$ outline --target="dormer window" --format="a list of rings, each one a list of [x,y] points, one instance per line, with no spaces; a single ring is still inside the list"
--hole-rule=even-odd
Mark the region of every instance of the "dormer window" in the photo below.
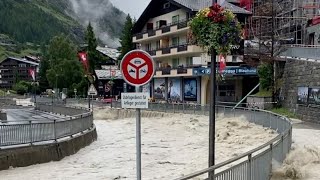
[[[163,5],[163,9],[166,9],[170,7],[170,2],[168,2]]]

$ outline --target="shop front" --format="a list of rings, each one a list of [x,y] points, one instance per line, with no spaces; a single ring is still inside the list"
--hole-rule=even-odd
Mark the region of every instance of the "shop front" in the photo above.
[[[236,66],[228,66],[221,74],[222,78],[219,78],[216,83],[217,97],[217,102],[228,102],[233,103],[238,102],[245,96],[247,92],[251,87],[251,86],[247,88],[247,79],[251,79],[253,87],[257,85],[255,82],[258,81],[257,70],[256,68]],[[210,103],[211,88],[210,87],[210,78],[211,72],[210,68],[196,68],[192,71],[194,71],[194,75],[197,75],[201,77],[201,105],[205,105]]]

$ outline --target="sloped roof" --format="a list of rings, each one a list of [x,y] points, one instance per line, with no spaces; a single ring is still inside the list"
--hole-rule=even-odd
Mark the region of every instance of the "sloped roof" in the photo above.
[[[212,0],[151,0],[149,4],[144,11],[135,24],[133,30],[134,33],[137,33],[141,31],[147,22],[149,18],[152,18],[155,14],[155,9],[160,7],[159,6],[163,2],[167,1],[181,8],[183,8],[187,10],[188,11],[196,12],[206,7],[208,7],[212,6]],[[225,8],[230,10],[236,14],[241,14],[248,15],[252,14],[251,12],[244,9],[224,0],[220,5]]]
[[[12,57],[8,57],[7,59],[11,59],[17,61],[29,64],[37,66],[39,66],[39,63],[34,62],[24,59],[16,58]]]
[[[101,80],[107,80],[112,78],[111,74],[112,76],[111,70],[95,70],[95,73],[98,79]],[[113,78],[118,79],[122,79],[122,75],[120,70],[114,70],[115,72],[115,77]]]
[[[228,9],[234,13],[239,14],[251,14],[253,13],[240,7],[232,4],[226,1],[225,1],[220,5],[223,7],[227,9]]]
[[[212,0],[171,0],[194,11],[198,11],[206,7],[212,6]],[[231,10],[233,13],[240,14],[252,14],[251,12],[244,9],[235,5],[234,5],[227,1],[223,1],[220,5],[224,8]]]
[[[212,5],[212,0],[171,0],[179,4],[192,10],[193,11],[197,11],[206,7],[208,7]]]

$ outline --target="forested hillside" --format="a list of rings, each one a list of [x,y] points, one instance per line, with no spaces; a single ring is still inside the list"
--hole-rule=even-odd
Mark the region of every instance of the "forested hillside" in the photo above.
[[[104,44],[111,46],[115,46],[119,45],[118,40],[125,21],[125,14],[121,11],[113,6],[108,0],[0,0],[0,34],[7,36],[15,42],[24,44],[28,42],[39,45],[44,43],[47,44],[50,39],[55,36],[62,33],[67,35],[76,43],[82,43],[84,39],[84,29],[91,21],[98,39]],[[0,47],[4,43],[0,40]]]
[[[64,33],[70,36],[73,40],[80,41],[83,36],[83,29],[80,24],[76,21],[53,8],[46,3],[46,1],[36,0],[0,0],[0,33],[8,35],[15,40],[21,43],[28,42],[39,43],[48,42],[48,40],[54,36],[59,34]]]

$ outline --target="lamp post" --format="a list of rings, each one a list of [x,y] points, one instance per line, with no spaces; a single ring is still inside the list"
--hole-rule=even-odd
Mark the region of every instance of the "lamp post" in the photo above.
[[[215,112],[216,94],[216,90],[215,86],[216,80],[216,51],[215,49],[211,49],[211,73],[212,73],[210,77],[210,90],[211,94],[210,99],[210,103],[209,122],[209,167],[214,166],[215,164]],[[210,171],[212,172],[209,172],[209,180],[213,180],[214,178],[214,171]],[[217,3],[217,0],[212,0],[212,4]]]

